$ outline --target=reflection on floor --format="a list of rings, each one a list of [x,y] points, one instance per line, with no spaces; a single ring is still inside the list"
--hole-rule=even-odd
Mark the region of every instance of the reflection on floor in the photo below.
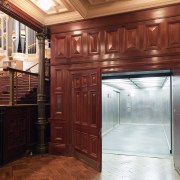
[[[103,154],[103,163],[102,174],[96,171],[87,165],[80,161],[72,157],[55,156],[51,155],[35,156],[31,156],[25,157],[3,166],[4,167],[0,167],[0,180],[179,180],[180,177],[174,169],[172,159],[163,159],[143,157],[130,156],[107,154]]]
[[[101,179],[106,180],[179,180],[180,178],[179,174],[174,170],[173,160],[171,159],[164,159],[145,157],[131,156],[119,155],[107,154],[103,154],[103,169],[102,174],[104,178]]]
[[[137,155],[155,157],[169,157],[170,150],[169,149],[166,138],[164,132],[164,131],[161,125],[139,125],[125,124],[121,124],[121,125],[111,131],[110,133],[106,134],[103,138],[102,148],[104,153],[122,154],[131,155]]]

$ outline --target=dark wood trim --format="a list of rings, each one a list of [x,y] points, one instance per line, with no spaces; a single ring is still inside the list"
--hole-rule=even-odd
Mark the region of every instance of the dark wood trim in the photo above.
[[[100,172],[101,172],[101,165],[95,161],[90,158],[89,158],[86,156],[80,153],[75,150],[74,151],[73,155],[74,153],[74,157],[75,157],[80,160],[84,162],[96,170]]]
[[[179,16],[180,14],[180,10],[179,12],[180,7],[180,3],[175,4],[159,7],[152,8],[143,10],[133,11],[135,12],[130,12],[114,15],[107,16],[89,19],[87,20],[83,20],[72,22],[65,23],[54,25],[51,26],[51,33],[60,33],[64,32],[80,30],[87,29],[102,27],[111,26],[117,25],[137,22],[141,22],[149,20],[160,19],[165,18]]]
[[[9,71],[18,72],[25,74],[33,75],[34,76],[38,76],[38,73],[34,73],[30,72],[17,69],[15,69],[10,67],[6,67],[2,69],[5,71]]]
[[[43,24],[42,24],[35,19],[33,18],[25,12],[23,11],[19,8],[7,0],[1,0],[0,3],[0,10],[13,18],[24,24],[29,27],[38,32],[42,32],[43,30]]]
[[[3,146],[2,163],[6,163],[15,159],[23,155],[27,152],[32,152],[34,147],[33,147],[36,142],[35,122],[37,121],[37,105],[19,105],[17,106],[1,106],[0,109],[0,118],[3,125],[3,133],[2,137],[3,137],[2,143],[3,141]]]
[[[72,150],[75,150],[74,154],[77,158],[82,159],[93,167],[98,169],[98,164],[90,160],[91,156],[84,157],[87,153],[90,145],[86,143],[88,138],[86,131],[82,132],[81,123],[81,116],[83,120],[87,120],[92,116],[88,112],[86,117],[80,112],[86,112],[86,107],[79,102],[87,102],[83,99],[88,87],[87,74],[90,69],[100,68],[101,73],[124,72],[159,70],[172,70],[180,68],[180,4],[177,4],[158,8],[155,8],[128,13],[98,18],[75,22],[56,25],[51,26],[51,42],[52,46],[51,71],[51,147],[51,153],[60,154],[68,153],[67,145],[72,142]],[[64,110],[62,114],[57,113],[56,109],[58,102]],[[76,74],[72,77],[67,75],[65,72],[72,74],[75,70]],[[97,101],[93,104],[101,108]],[[59,103],[57,100],[57,93],[60,97]],[[99,148],[99,160],[102,151]],[[95,91],[101,92],[100,86]],[[101,76],[93,79],[101,80]],[[100,119],[97,123],[102,123]],[[75,90],[71,92],[74,87]],[[97,115],[102,116],[101,113]],[[86,90],[82,90],[86,87]],[[71,106],[79,108],[73,108]],[[67,134],[67,128],[69,132]]]

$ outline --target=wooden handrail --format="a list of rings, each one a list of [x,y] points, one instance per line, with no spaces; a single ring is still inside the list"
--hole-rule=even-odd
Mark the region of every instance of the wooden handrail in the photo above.
[[[32,76],[34,76],[38,77],[38,73],[36,73],[30,72],[31,69],[35,67],[35,66],[39,64],[40,63],[37,63],[33,65],[25,70],[25,71],[10,67],[11,66],[2,67],[5,73],[6,71],[10,80],[10,102],[9,100],[10,105],[14,105],[18,100],[19,94],[19,89],[20,85],[26,81],[28,81],[28,90],[31,91],[32,89],[33,81]],[[46,82],[49,78],[49,76],[45,76],[45,77]],[[26,78],[23,81],[19,79],[23,76],[24,76],[23,79]],[[49,63],[47,63],[47,67],[50,67]],[[28,79],[26,79],[27,76]],[[16,89],[13,88],[15,87]]]
[[[29,68],[24,71],[28,71],[40,63],[37,63],[35,64]]]
[[[38,73],[34,73],[30,72],[17,69],[9,67],[7,67],[4,69],[4,71],[8,71],[19,72],[23,74],[27,74],[31,75],[38,76]]]

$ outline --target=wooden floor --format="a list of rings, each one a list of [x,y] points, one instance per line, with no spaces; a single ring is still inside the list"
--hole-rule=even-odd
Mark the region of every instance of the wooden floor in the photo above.
[[[6,165],[0,168],[0,180],[5,180],[3,179],[9,180],[13,179],[14,180],[82,180],[99,179],[100,173],[97,172],[85,164],[79,161],[72,157],[65,157],[49,155],[45,155],[43,156],[34,156],[24,157],[20,159]]]
[[[32,156],[24,157],[20,159],[6,165],[0,168],[0,180],[166,180],[180,180],[180,176],[178,174],[174,169],[173,163],[172,159],[164,159],[144,157],[133,156],[117,155],[107,154],[103,154],[103,166],[102,173],[97,172],[90,167],[83,163],[77,160],[72,157],[65,157],[49,155],[39,156]]]

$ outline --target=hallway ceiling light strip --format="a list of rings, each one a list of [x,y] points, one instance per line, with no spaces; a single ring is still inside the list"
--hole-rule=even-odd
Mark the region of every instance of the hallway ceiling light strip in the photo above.
[[[167,77],[168,76],[165,76],[161,77],[151,77],[137,78],[121,79],[111,79],[103,80],[102,82],[107,85],[115,87],[122,90],[133,89],[141,89],[154,88],[158,88],[158,89],[162,88]]]

